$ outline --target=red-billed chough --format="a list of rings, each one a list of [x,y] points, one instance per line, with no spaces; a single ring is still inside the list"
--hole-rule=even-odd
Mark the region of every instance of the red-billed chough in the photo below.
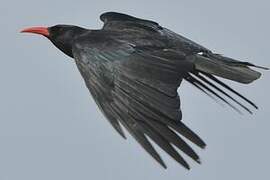
[[[252,114],[251,108],[258,109],[255,104],[223,82],[218,77],[227,79],[246,84],[251,83],[262,75],[249,67],[267,69],[253,64],[232,59],[212,52],[208,49],[149,20],[140,19],[124,14],[112,12],[101,14],[100,19],[105,23],[101,30],[92,30],[70,25],[58,25],[50,27],[37,27],[25,29],[21,32],[35,33],[45,36],[60,50],[74,59],[86,85],[100,109],[118,133],[125,138],[121,125],[132,135],[145,150],[165,168],[165,164],[150,142],[149,138],[158,145],[173,158],[189,170],[189,166],[177,150],[178,149],[200,164],[199,156],[194,151],[182,138],[183,137],[202,148],[207,144],[181,121],[182,117],[180,106],[180,99],[177,90],[183,79],[187,81],[213,99],[222,101],[230,107],[239,112],[243,110]]]

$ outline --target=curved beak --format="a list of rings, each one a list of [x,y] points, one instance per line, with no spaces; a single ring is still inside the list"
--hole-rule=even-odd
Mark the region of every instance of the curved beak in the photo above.
[[[31,33],[43,35],[47,37],[50,35],[49,32],[48,28],[46,27],[30,27],[32,28],[27,28],[22,30],[21,33]]]

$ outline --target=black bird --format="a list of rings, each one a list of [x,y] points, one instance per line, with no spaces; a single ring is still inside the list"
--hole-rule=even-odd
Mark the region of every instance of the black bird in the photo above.
[[[92,30],[70,25],[58,25],[50,27],[37,27],[25,29],[21,32],[35,33],[45,36],[60,50],[74,59],[86,85],[100,109],[118,133],[125,138],[121,125],[130,133],[147,152],[165,168],[165,164],[148,139],[149,137],[174,159],[189,170],[189,166],[176,149],[178,149],[200,164],[200,158],[189,145],[183,140],[182,136],[203,149],[206,145],[203,140],[182,122],[182,114],[180,108],[180,99],[177,90],[183,79],[187,81],[204,93],[215,100],[220,100],[235,110],[241,113],[240,109],[252,113],[251,107],[257,109],[255,104],[216,77],[223,78],[246,84],[251,83],[262,75],[249,67],[267,69],[253,64],[232,59],[212,52],[208,49],[149,20],[146,20],[115,12],[108,12],[101,15],[100,19],[105,23],[101,30]],[[238,99],[243,99],[241,103]]]

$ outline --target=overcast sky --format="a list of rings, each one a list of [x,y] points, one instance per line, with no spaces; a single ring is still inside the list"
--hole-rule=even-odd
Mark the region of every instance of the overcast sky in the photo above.
[[[87,90],[81,77],[73,61],[58,50],[44,37],[18,33],[22,28],[37,25],[73,24],[91,28],[98,28],[102,25],[98,18],[101,13],[107,11],[117,11],[157,21],[162,25],[195,41],[219,53],[229,56],[261,65],[270,66],[269,59],[270,6],[269,1],[258,0],[254,1],[239,0],[209,1],[176,0],[168,1],[146,0],[127,1],[113,0],[84,1],[26,0],[22,1],[14,0],[1,0],[0,12],[1,61],[0,70],[0,180],[88,180],[92,179],[105,180],[140,180],[145,179],[154,180],[175,179],[190,180],[198,179],[207,180],[215,180],[242,179],[249,180],[270,178],[269,171],[270,133],[269,108],[270,76],[269,72],[264,72],[264,77],[250,85],[245,85],[229,82],[232,86],[257,103],[260,109],[251,116],[247,114],[242,116],[217,104],[187,83],[183,83],[179,91],[182,101],[183,121],[202,137],[207,143],[207,148],[203,150],[193,146],[202,159],[202,166],[188,160],[193,170],[187,171],[164,153],[160,151],[168,166],[167,170],[162,169],[129,135],[126,141],[117,134],[101,114]]]

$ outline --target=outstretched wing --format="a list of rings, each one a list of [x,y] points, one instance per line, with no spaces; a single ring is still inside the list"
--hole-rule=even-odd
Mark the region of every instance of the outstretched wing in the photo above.
[[[204,147],[205,143],[194,133],[181,122],[180,100],[178,95],[177,90],[182,80],[193,67],[191,63],[184,61],[185,55],[180,53],[174,54],[172,52],[161,49],[152,49],[151,51],[139,49],[126,42],[103,38],[92,38],[88,37],[76,42],[73,48],[73,52],[77,66],[83,77],[88,88],[96,102],[113,127],[124,137],[125,136],[120,125],[121,123],[147,152],[154,158],[164,167],[166,166],[156,151],[148,140],[150,138],[172,157],[186,168],[189,169],[188,165],[182,157],[173,146],[173,145],[196,161],[200,162],[198,156],[188,144],[182,139],[180,135],[185,137],[200,147]]]
[[[169,42],[171,46],[176,47],[178,51],[179,50],[186,53],[187,54],[194,54],[202,52],[210,52],[210,50],[198,44],[193,41],[178,34],[168,29],[161,26],[156,22],[148,20],[138,18],[128,15],[120,13],[114,12],[106,12],[101,15],[100,18],[104,23],[103,30],[118,31],[135,31],[139,33],[151,33],[151,35],[157,34],[165,39]]]
[[[151,42],[157,46],[160,42],[165,43],[161,46],[169,51],[175,51],[170,53],[169,59],[176,54],[181,53],[186,53],[186,60],[193,64],[195,68],[184,78],[189,82],[206,94],[222,101],[238,112],[241,113],[239,109],[229,102],[225,97],[231,100],[246,111],[252,113],[249,107],[233,97],[230,93],[234,94],[252,106],[257,109],[256,105],[248,99],[215,77],[215,75],[239,82],[249,83],[260,77],[260,73],[248,68],[248,66],[266,69],[268,69],[263,67],[253,65],[253,64],[232,59],[217,54],[213,54],[210,50],[188,39],[161,26],[157,22],[137,18],[129,15],[113,12],[108,12],[101,15],[101,19],[104,23],[103,30],[111,32],[118,32],[124,36],[136,32],[135,34],[141,34],[146,37],[152,37],[152,40],[144,40],[137,38],[141,41],[134,43],[145,46]],[[133,38],[130,38],[129,41],[136,39],[136,35],[133,34]],[[157,42],[154,42],[156,38]],[[227,89],[229,93],[226,92]]]

